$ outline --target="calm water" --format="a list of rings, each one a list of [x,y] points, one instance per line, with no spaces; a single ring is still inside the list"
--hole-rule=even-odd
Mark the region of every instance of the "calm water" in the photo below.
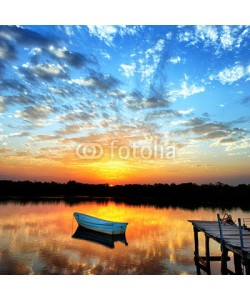
[[[225,213],[221,210],[199,209],[194,211],[190,210],[167,208],[157,208],[150,206],[131,206],[124,204],[118,204],[111,201],[106,203],[88,202],[72,206],[63,203],[53,204],[31,204],[25,205],[9,203],[0,205],[0,274],[132,274],[196,274],[193,256],[194,249],[192,225],[186,220],[191,219],[215,220],[217,212]],[[124,240],[113,241],[109,239],[104,241],[98,236],[88,236],[88,241],[84,235],[73,237],[78,226],[72,215],[74,211],[82,212],[102,218],[112,220],[129,222],[126,232],[127,246]],[[230,212],[235,220],[239,217],[249,217],[250,214],[239,209]],[[220,246],[211,240],[211,255],[220,254]],[[219,262],[212,262],[212,274],[219,274]],[[201,251],[204,251],[202,238],[201,234]]]

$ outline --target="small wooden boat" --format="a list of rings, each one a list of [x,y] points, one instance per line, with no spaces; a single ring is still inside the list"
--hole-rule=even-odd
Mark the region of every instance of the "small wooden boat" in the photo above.
[[[107,234],[114,235],[121,234],[125,233],[128,223],[122,222],[118,222],[108,221],[84,214],[76,212],[74,212],[73,215],[78,223],[78,225],[88,229]]]
[[[87,229],[80,226],[79,225],[72,237],[73,238],[90,242],[104,246],[112,249],[115,248],[115,242],[120,242],[126,245],[125,246],[129,245],[128,244],[126,238],[125,233],[117,235],[104,234],[104,233],[99,232]]]

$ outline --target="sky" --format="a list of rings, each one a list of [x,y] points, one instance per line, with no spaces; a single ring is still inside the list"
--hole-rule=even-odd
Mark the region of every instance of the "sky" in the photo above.
[[[46,25],[14,26],[0,25],[0,179],[35,180],[65,182],[75,180],[80,182],[117,184],[136,183],[179,183],[183,182],[208,183],[221,182],[231,184],[249,183],[250,167],[250,26],[240,25],[126,25],[64,25]]]

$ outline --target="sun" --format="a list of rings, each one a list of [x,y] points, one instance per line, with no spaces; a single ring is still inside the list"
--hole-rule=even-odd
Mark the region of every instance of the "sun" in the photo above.
[[[126,179],[131,176],[132,169],[131,171],[131,169],[127,163],[122,161],[110,161],[106,162],[99,162],[95,163],[94,168],[95,169],[96,179],[100,179],[102,182],[106,182],[110,183],[109,186],[113,186],[116,183],[120,183],[124,181]]]

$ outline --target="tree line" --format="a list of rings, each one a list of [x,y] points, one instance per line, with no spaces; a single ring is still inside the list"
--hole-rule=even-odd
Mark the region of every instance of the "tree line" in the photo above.
[[[21,201],[25,202],[33,198],[32,201],[40,201],[35,197],[48,197],[47,202],[51,197],[51,201],[55,201],[55,197],[63,197],[64,201],[70,204],[78,202],[96,200],[100,197],[99,201],[105,201],[105,197],[113,197],[116,201],[125,202],[131,204],[147,204],[159,206],[179,206],[188,208],[201,206],[216,207],[223,207],[227,208],[240,207],[246,209],[250,209],[250,184],[242,184],[233,186],[219,182],[199,185],[194,183],[168,184],[157,183],[155,184],[130,184],[110,186],[109,184],[93,184],[81,183],[74,181],[69,181],[66,183],[22,181],[0,180],[0,199],[2,202],[12,197],[23,197]]]

